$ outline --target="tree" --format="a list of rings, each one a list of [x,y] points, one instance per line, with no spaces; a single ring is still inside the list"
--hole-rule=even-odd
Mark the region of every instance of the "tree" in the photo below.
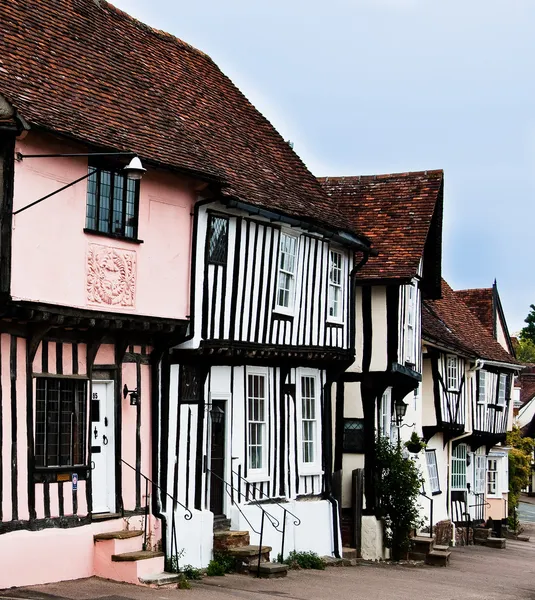
[[[521,338],[516,345],[515,350],[516,357],[521,361],[527,363],[535,363],[535,342],[528,338]]]
[[[422,478],[417,465],[414,461],[404,458],[400,445],[394,445],[387,438],[381,437],[376,441],[377,463],[377,490],[380,501],[380,512],[385,524],[385,544],[391,551],[393,560],[399,560],[405,556],[411,547],[410,534],[414,529],[418,529],[423,523],[420,516],[418,499],[422,484]]]
[[[535,305],[531,304],[529,313],[524,321],[528,325],[522,329],[520,333],[520,337],[522,341],[530,340],[535,344]]]
[[[507,444],[510,448],[509,453],[509,520],[512,527],[516,532],[518,527],[517,518],[516,518],[521,490],[528,486],[531,476],[531,466],[535,444],[535,440],[528,437],[523,437],[519,428],[515,426],[512,431],[507,433]]]

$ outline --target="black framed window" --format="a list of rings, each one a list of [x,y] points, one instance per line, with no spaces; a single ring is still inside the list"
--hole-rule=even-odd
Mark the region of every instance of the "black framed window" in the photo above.
[[[210,215],[208,226],[208,262],[218,264],[227,265],[228,230],[228,220],[227,218],[214,215]]]
[[[180,401],[183,403],[198,403],[200,396],[200,374],[199,369],[191,365],[180,365]]]
[[[68,467],[86,464],[87,388],[87,381],[79,380],[52,378],[38,378],[36,390],[35,461],[37,467]]]
[[[364,453],[364,419],[356,419],[346,418],[344,421],[343,446],[343,451],[349,453]]]
[[[109,235],[137,239],[138,235],[138,221],[140,181],[127,178],[122,167],[112,168],[90,165],[89,170],[92,174],[88,179],[86,211],[86,229]]]

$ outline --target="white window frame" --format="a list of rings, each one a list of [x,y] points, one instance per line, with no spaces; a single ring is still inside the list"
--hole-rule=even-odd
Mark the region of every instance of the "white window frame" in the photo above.
[[[487,374],[485,370],[481,370],[477,373],[479,373],[479,378],[477,394],[477,403],[482,405],[486,403],[486,386]]]
[[[319,375],[318,370],[302,368],[296,370],[296,388],[298,419],[298,433],[297,431],[298,445],[299,475],[303,475],[322,474],[321,457],[321,408],[320,401],[321,393]],[[303,393],[302,382],[303,378],[309,378],[314,380],[314,419],[305,419],[304,415],[303,404],[304,398]],[[313,460],[305,462],[304,449],[304,422],[312,423],[312,430],[314,435],[313,444]]]
[[[506,403],[507,378],[506,374],[501,373],[499,376],[498,388],[498,392],[496,400],[496,405],[501,407],[505,407]]]
[[[380,401],[380,411],[379,415],[380,419],[379,426],[381,436],[392,440],[393,427],[392,426],[392,409],[391,396],[392,388],[388,387],[384,392]]]
[[[405,361],[414,364],[416,363],[415,354],[415,350],[416,336],[415,332],[416,310],[416,302],[417,290],[415,282],[406,286],[405,328]]]
[[[296,286],[298,267],[299,241],[299,236],[281,230],[278,247],[278,259],[276,287],[275,310],[277,312],[287,314],[293,314],[294,310],[295,300]],[[283,252],[283,241],[286,239],[293,240],[294,246],[294,255]],[[293,271],[287,268],[282,266],[283,256],[287,254],[294,257],[293,266]],[[288,306],[279,303],[281,289],[288,292]],[[289,277],[289,289],[282,288],[280,284],[281,275]]]
[[[483,454],[474,454],[474,494],[486,494],[486,475],[487,457]]]
[[[329,249],[329,263],[328,286],[328,311],[327,320],[333,322],[343,322],[344,300],[344,253],[335,249]],[[333,258],[335,255],[339,260],[339,266],[335,265]],[[334,307],[338,307],[336,314],[331,314]],[[337,273],[340,280],[336,281],[336,277],[332,277]],[[339,296],[336,302],[336,295]]]
[[[268,419],[270,398],[269,379],[268,368],[247,368],[246,373],[246,418],[247,422],[246,439],[246,452],[247,480],[254,481],[265,480],[268,475],[268,443],[270,432]],[[250,394],[250,377],[262,377],[264,380],[264,402],[262,419],[251,419],[251,406],[250,401],[256,399],[260,399],[260,396],[254,398]],[[263,436],[261,446],[261,458],[262,462],[261,467],[251,467],[251,425],[260,425]]]
[[[458,392],[460,387],[460,363],[459,358],[455,355],[446,355],[446,386],[448,391],[451,392],[453,391]],[[455,385],[451,385],[451,381],[455,381]]]
[[[441,493],[439,475],[438,470],[438,466],[436,456],[436,452],[433,448],[425,451],[427,469],[428,477],[430,488],[432,495],[436,495]]]
[[[486,489],[486,495],[489,497],[494,497],[501,496],[498,490],[499,490],[499,457],[493,456],[488,456],[487,459]],[[495,468],[490,468],[493,466]]]
[[[451,491],[459,490],[463,491],[467,489],[467,452],[468,450],[466,444],[458,444],[453,450],[451,456]],[[459,453],[462,455],[458,456],[454,453]],[[462,448],[463,452],[459,452]]]

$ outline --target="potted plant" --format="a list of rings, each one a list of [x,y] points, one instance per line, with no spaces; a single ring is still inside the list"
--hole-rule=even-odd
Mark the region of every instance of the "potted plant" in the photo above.
[[[414,430],[411,436],[408,441],[404,444],[408,451],[412,453],[416,454],[426,447],[425,443],[418,435]]]

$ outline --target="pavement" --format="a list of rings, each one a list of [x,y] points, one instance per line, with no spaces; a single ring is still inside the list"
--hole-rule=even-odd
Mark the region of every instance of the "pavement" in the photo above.
[[[0,591],[0,600],[185,600],[225,600],[229,599],[264,600],[268,598],[282,598],[290,600],[487,600],[535,600],[535,541],[525,542],[507,539],[507,549],[499,550],[478,546],[453,548],[449,567],[430,567],[423,565],[395,565],[387,563],[367,563],[352,567],[331,567],[323,571],[290,571],[287,578],[266,580],[240,575],[204,578],[201,582],[192,582],[192,590],[155,589],[94,578]]]

